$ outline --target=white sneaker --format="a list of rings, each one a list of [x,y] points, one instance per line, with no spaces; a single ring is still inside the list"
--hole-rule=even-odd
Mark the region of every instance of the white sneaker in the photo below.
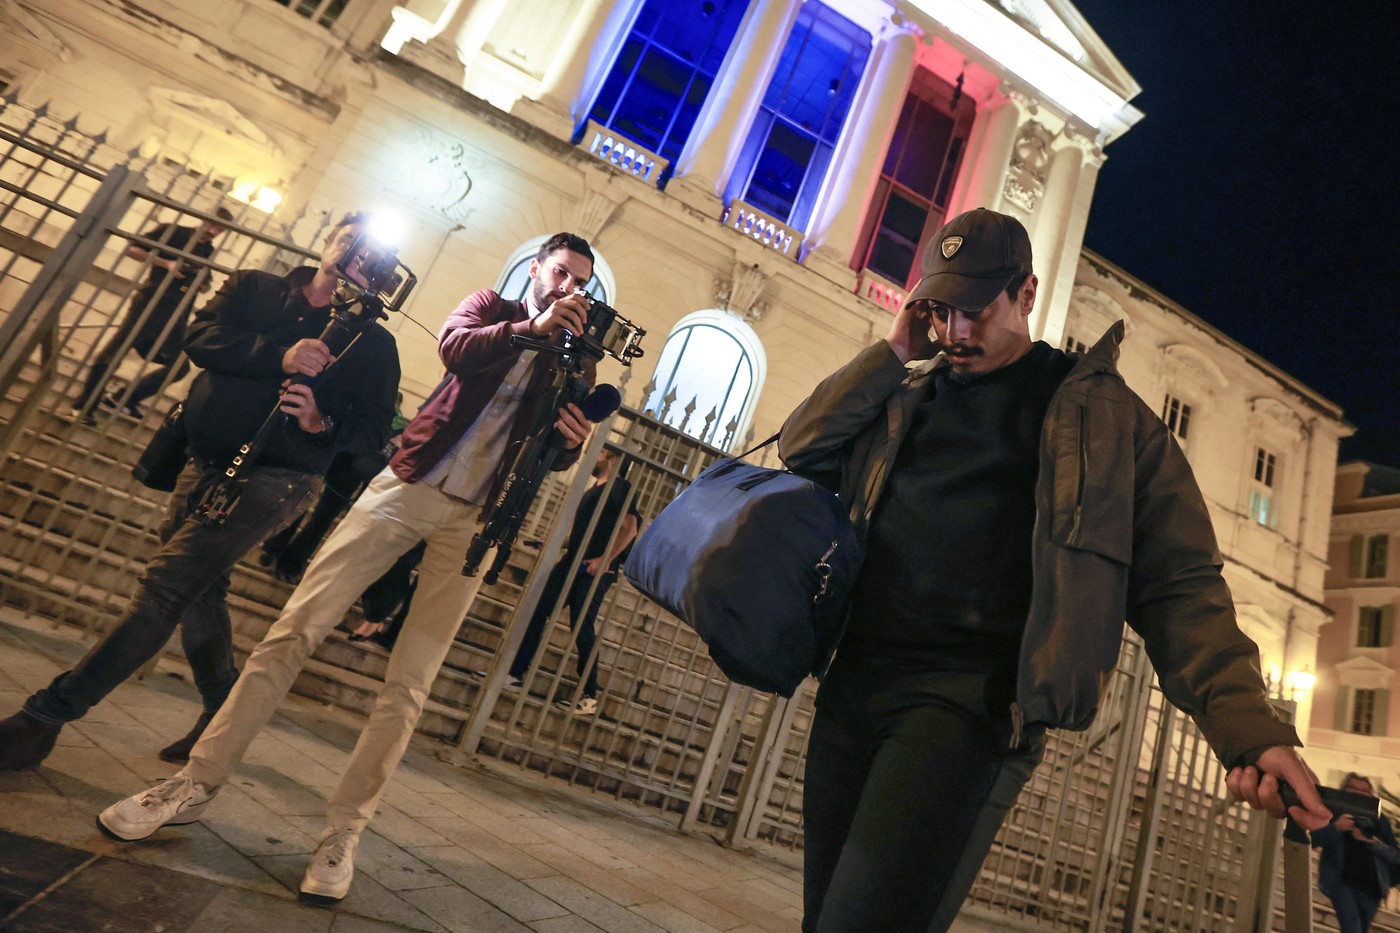
[[[565,698],[561,698],[555,702],[570,711],[573,715],[586,716],[597,714],[598,702],[595,697],[584,695],[577,702],[572,704]]]
[[[321,841],[307,869],[300,887],[301,893],[312,897],[336,900],[342,900],[348,892],[353,878],[354,870],[353,861],[359,838],[358,834],[348,829],[329,834]]]
[[[164,825],[181,825],[197,822],[205,806],[217,795],[219,788],[199,784],[182,775],[177,775],[143,792],[120,801],[104,810],[98,817],[99,828],[115,838],[125,841],[134,841],[147,838]]]

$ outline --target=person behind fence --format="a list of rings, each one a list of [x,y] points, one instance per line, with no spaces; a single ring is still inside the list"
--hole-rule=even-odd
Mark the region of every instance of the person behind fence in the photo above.
[[[337,266],[363,228],[364,214],[348,214],[329,232],[318,266],[303,266],[283,276],[256,270],[238,270],[195,317],[185,352],[201,370],[184,405],[190,459],[178,478],[158,534],[162,544],[148,564],[123,617],[76,666],[27,699],[21,710],[0,723],[0,770],[34,768],[47,757],[64,725],[80,718],[160,651],[178,624],[203,710],[191,732],[159,753],[165,760],[183,760],[201,731],[224,702],[237,678],[226,598],[232,569],[241,556],[298,514],[320,487],[321,477],[338,450],[378,450],[387,440],[400,368],[394,338],[376,322],[339,359],[319,339],[329,320],[331,298],[338,284]],[[269,439],[262,454],[244,474],[241,496],[221,525],[204,524],[191,515],[201,490],[224,472],[243,443],[254,437],[275,406],[287,415]],[[295,374],[314,377],[314,386],[289,383]]]
[[[597,711],[598,678],[593,651],[596,640],[595,620],[605,596],[615,580],[639,529],[640,515],[629,501],[631,486],[626,479],[618,477],[607,490],[609,476],[621,460],[616,451],[604,447],[590,474],[595,482],[586,490],[577,510],[561,556],[552,569],[511,666],[509,687],[520,688],[561,594],[568,588],[565,600],[576,637],[576,667],[582,689],[574,711],[580,715],[591,715]],[[606,489],[608,495],[585,548],[583,540]],[[569,575],[576,556],[579,561],[577,574]]]
[[[1320,852],[1318,867],[1318,886],[1333,905],[1341,933],[1366,933],[1393,883],[1400,878],[1400,848],[1388,819],[1382,815],[1375,823],[1357,819],[1350,814],[1341,814],[1327,826],[1311,831],[1311,842]],[[1346,774],[1341,790],[1376,797],[1374,787],[1368,778],[1354,772]]]
[[[206,260],[215,250],[214,240],[227,228],[220,222],[232,222],[233,213],[221,206],[215,212],[217,219],[204,221],[195,227],[164,223],[144,231],[140,236],[157,244],[149,248],[133,242],[125,248],[124,256],[142,262],[150,262],[150,274],[131,298],[125,315],[112,336],[96,354],[73,410],[86,415],[95,404],[139,420],[144,414],[141,403],[158,392],[163,384],[183,378],[189,372],[189,363],[180,357],[185,338],[187,319],[194,306],[189,293],[201,268],[190,256]],[[154,366],[133,383],[124,400],[115,392],[102,393],[127,350],[134,350]],[[201,280],[198,291],[209,289],[208,274]]]
[[[186,767],[171,779],[108,807],[98,818],[106,833],[123,840],[143,840],[164,825],[195,822],[227,781],[253,739],[264,728],[311,653],[337,625],[360,593],[420,540],[427,540],[414,599],[389,658],[385,683],[328,803],[325,826],[299,889],[311,899],[339,900],[349,893],[358,841],[406,748],[437,674],[483,578],[461,574],[465,552],[481,525],[480,512],[502,486],[515,452],[533,429],[553,424],[565,447],[551,466],[563,470],[576,461],[590,427],[576,404],[550,412],[558,355],[515,346],[512,335],[559,341],[562,329],[582,334],[589,309],[585,299],[574,295],[592,276],[593,255],[585,239],[562,232],[549,238],[530,264],[526,300],[507,300],[488,288],[472,293],[449,315],[440,332],[438,350],[447,374],[403,431],[400,448],[318,550],[280,616],[246,662],[232,694],[192,750]]]
[[[922,276],[883,338],[819,384],[783,425],[778,450],[789,469],[839,492],[867,543],[867,557],[853,590],[843,638],[817,693],[804,782],[804,932],[946,930],[966,896],[999,827],[1042,755],[1047,728],[1087,729],[1118,659],[1124,620],[1143,638],[1167,697],[1194,719],[1227,769],[1231,794],[1280,817],[1279,779],[1293,784],[1306,807],[1290,811],[1308,828],[1328,819],[1292,728],[1279,720],[1268,702],[1255,645],[1238,628],[1206,506],[1187,461],[1171,434],[1115,371],[1121,322],[1080,358],[1030,338],[1029,321],[1038,289],[1027,231],[1014,217],[979,208],[951,219],[934,235],[922,257]]]

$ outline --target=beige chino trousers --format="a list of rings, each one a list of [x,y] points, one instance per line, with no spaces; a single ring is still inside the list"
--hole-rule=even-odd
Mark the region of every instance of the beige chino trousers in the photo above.
[[[320,547],[282,613],[247,660],[233,690],[194,748],[181,774],[210,787],[225,784],[252,741],[269,720],[313,651],[343,618],[362,591],[422,538],[428,541],[411,607],[391,654],[384,685],[327,808],[327,831],[363,831],[403,754],[428,697],[432,683],[479,588],[482,576],[464,577],[460,571],[468,545],[479,527],[479,508],[421,483],[404,483],[388,467],[372,480],[345,518]]]

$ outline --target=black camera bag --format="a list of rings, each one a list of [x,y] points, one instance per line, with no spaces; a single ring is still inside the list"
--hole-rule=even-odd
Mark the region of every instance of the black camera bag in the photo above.
[[[166,416],[132,469],[134,477],[148,488],[166,492],[173,491],[178,477],[188,460],[188,440],[183,417],[183,404],[177,403]]]

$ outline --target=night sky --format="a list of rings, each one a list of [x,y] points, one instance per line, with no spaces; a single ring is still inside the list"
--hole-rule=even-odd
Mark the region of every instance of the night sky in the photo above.
[[[1400,467],[1395,367],[1400,306],[1400,157],[1395,32],[1378,5],[1349,2],[1229,0],[1075,0],[1075,5],[1144,90],[1133,102],[1147,117],[1108,148],[1088,223],[1085,244],[1334,402],[1358,431],[1342,444],[1342,460],[1365,459]]]

